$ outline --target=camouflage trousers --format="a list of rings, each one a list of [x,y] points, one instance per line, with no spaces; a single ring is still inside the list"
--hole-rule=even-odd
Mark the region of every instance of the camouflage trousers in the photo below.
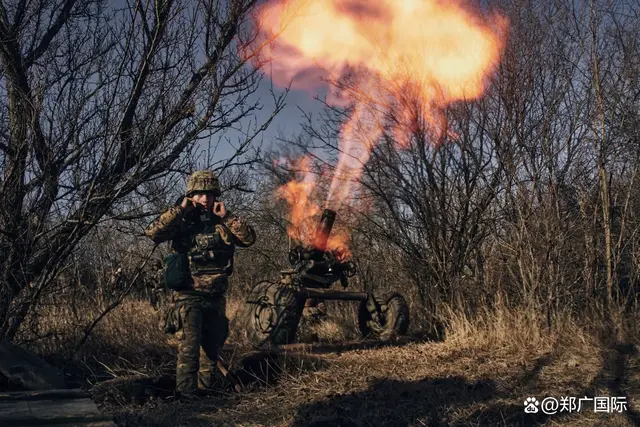
[[[225,312],[226,301],[224,296],[210,297],[187,295],[179,295],[175,302],[180,318],[181,328],[176,335],[179,341],[178,348],[178,357],[176,375],[176,391],[183,393],[193,393],[200,389],[210,388],[217,365],[218,355],[228,336],[229,327]]]

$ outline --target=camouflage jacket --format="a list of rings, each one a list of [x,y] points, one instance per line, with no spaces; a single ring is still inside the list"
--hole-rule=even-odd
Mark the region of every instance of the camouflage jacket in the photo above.
[[[145,234],[157,244],[171,240],[171,252],[190,254],[191,275],[193,279],[193,289],[182,291],[180,293],[199,295],[220,295],[226,292],[228,285],[228,277],[233,271],[233,258],[235,247],[248,247],[255,243],[256,234],[252,226],[246,223],[244,219],[229,213],[223,218],[213,214],[206,215],[198,211],[186,212],[181,206],[172,206],[147,227]],[[210,252],[214,261],[202,261],[202,256]],[[203,240],[216,242],[209,248],[205,242],[204,247],[212,251],[203,250]]]

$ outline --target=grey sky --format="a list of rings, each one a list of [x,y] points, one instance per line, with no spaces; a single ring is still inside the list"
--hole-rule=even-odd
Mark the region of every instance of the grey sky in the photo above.
[[[290,137],[298,134],[301,130],[301,125],[305,120],[300,109],[315,116],[321,111],[322,107],[321,103],[314,99],[314,93],[308,91],[291,89],[287,96],[285,108],[275,118],[267,130],[259,136],[263,141],[263,148],[271,147],[276,140],[278,136],[282,135],[286,137]],[[283,88],[279,87],[273,83],[268,75],[265,75],[258,90],[254,95],[259,100],[263,106],[263,110],[258,112],[255,118],[245,119],[241,125],[244,129],[248,124],[248,120],[258,119],[258,124],[262,124],[273,113],[273,102],[270,90],[272,86],[277,96],[283,92]],[[217,158],[222,158],[227,157],[235,151],[226,142],[222,142],[217,153]],[[233,141],[236,141],[240,134],[236,132],[227,132],[223,137],[229,138]]]

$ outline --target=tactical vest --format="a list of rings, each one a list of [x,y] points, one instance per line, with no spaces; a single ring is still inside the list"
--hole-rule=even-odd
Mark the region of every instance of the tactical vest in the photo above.
[[[187,233],[178,241],[174,241],[174,248],[179,252],[187,253],[191,274],[195,275],[216,274],[232,275],[235,246],[231,239],[231,233],[218,217],[211,212],[207,212],[187,219]]]

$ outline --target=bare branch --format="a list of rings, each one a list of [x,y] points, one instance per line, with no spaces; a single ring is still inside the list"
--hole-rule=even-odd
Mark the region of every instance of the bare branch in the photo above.
[[[30,68],[32,64],[40,58],[46,51],[53,40],[58,34],[70,17],[74,6],[77,0],[65,0],[59,13],[58,16],[46,32],[35,49],[25,55],[24,61],[24,65],[26,69]]]

